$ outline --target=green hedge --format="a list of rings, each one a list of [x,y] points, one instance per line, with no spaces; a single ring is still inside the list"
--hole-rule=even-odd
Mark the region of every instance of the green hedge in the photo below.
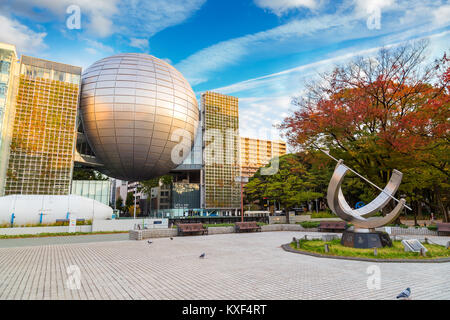
[[[318,221],[305,221],[303,222],[297,222],[297,224],[299,224],[304,228],[318,228],[320,224],[320,222]]]

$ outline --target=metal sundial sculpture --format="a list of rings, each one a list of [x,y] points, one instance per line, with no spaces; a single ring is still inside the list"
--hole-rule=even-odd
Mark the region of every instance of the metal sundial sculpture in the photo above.
[[[403,174],[399,170],[394,170],[388,183],[384,189],[380,188],[367,179],[343,164],[343,160],[338,160],[325,152],[330,158],[338,162],[331,179],[328,187],[327,198],[328,204],[331,210],[342,219],[354,225],[354,231],[348,231],[344,232],[341,242],[345,245],[361,248],[365,248],[380,247],[388,245],[392,245],[388,235],[379,232],[375,232],[375,228],[381,227],[394,221],[400,214],[405,207],[411,210],[405,203],[405,199],[397,199],[393,196],[400,186]],[[372,201],[368,204],[358,209],[352,209],[348,204],[342,192],[341,185],[348,171],[351,171],[381,191],[381,193]],[[397,202],[396,206],[390,213],[383,217],[371,217],[387,205],[392,198]]]

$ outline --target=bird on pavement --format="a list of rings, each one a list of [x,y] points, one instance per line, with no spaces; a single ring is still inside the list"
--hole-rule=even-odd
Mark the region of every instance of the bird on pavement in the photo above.
[[[203,258],[201,259],[205,258],[205,253],[203,253],[198,257],[201,258]]]
[[[147,241],[149,245],[150,244],[153,242],[149,240]]]
[[[170,237],[170,240],[173,240],[173,237]]]
[[[411,290],[408,286],[408,288],[401,292],[397,297],[397,299],[408,299],[410,297],[411,293]]]

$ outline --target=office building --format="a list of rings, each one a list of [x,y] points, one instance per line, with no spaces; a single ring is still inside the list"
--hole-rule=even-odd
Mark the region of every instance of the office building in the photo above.
[[[11,139],[11,119],[14,114],[14,99],[15,77],[19,70],[17,60],[17,55],[15,46],[8,44],[0,43],[0,195],[4,195],[4,184],[6,176],[7,167],[9,156],[9,147]]]
[[[266,166],[274,157],[278,157],[286,154],[286,143],[282,141],[274,141],[257,139],[242,137],[240,139],[241,169],[242,171],[242,176],[249,177],[249,178],[253,176],[259,168]]]
[[[240,207],[240,184],[235,180],[240,174],[240,150],[239,129],[238,98],[217,93],[211,92],[206,92],[201,95],[203,138],[203,164],[202,187],[202,203],[205,209],[219,209],[222,211],[232,211]]]
[[[15,110],[9,154],[9,159],[6,176],[5,194],[24,194],[69,195],[73,166],[76,135],[76,123],[77,109],[80,90],[80,82],[81,68],[22,55],[20,63],[17,92],[15,98]]]
[[[72,183],[71,194],[85,197],[96,200],[108,206],[110,205],[111,181],[109,180],[73,180]]]

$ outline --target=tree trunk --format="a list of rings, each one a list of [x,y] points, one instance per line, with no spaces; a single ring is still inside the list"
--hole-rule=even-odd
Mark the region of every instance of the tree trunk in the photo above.
[[[414,218],[414,226],[417,226],[418,225],[417,220],[417,211],[420,210],[420,205],[419,201],[415,201],[415,207],[413,208]]]
[[[289,208],[285,206],[286,218],[286,223],[289,224],[290,224],[289,213]]]
[[[449,222],[450,221],[448,211],[446,207],[444,205],[442,201],[440,193],[440,189],[439,188],[435,188],[436,197],[437,203],[438,201],[438,206],[442,212],[443,217],[443,221],[445,222]]]

